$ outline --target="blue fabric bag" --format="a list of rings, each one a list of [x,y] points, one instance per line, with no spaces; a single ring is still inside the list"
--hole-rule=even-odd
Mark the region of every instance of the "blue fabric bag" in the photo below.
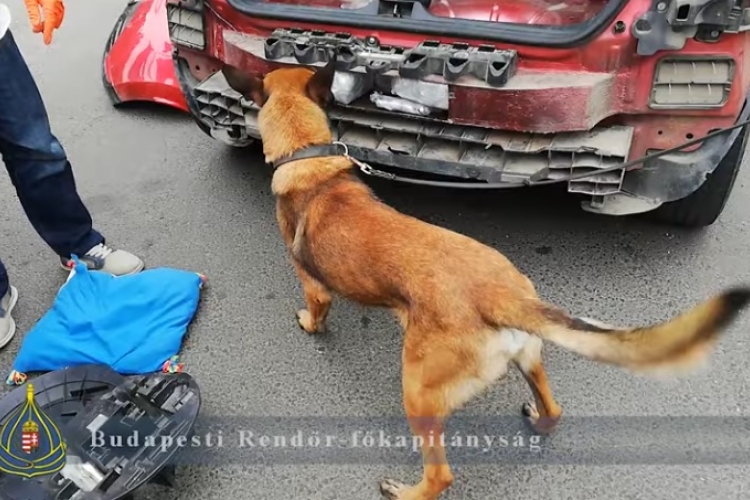
[[[105,364],[122,375],[143,374],[160,370],[175,371],[173,365],[187,329],[197,310],[205,277],[197,273],[167,268],[158,268],[127,276],[117,277],[101,271],[91,271],[74,256],[75,266],[67,281],[59,291],[51,308],[25,336],[7,381],[11,385],[24,383],[27,372],[52,371],[85,364]]]

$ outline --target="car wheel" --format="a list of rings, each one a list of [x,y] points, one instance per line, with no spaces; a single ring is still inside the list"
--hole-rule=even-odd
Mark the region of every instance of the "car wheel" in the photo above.
[[[738,136],[730,149],[713,172],[709,174],[706,180],[696,191],[685,198],[666,203],[647,215],[654,221],[675,226],[690,228],[699,228],[708,226],[714,223],[723,211],[732,191],[738,173],[744,158],[750,129],[746,126]]]

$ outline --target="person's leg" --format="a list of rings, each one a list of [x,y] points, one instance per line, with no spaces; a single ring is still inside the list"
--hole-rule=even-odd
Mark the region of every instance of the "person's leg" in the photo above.
[[[17,301],[18,293],[15,287],[10,286],[6,270],[1,260],[0,263],[0,348],[4,347],[11,341],[14,336],[16,327],[14,320],[11,314],[14,307]]]
[[[41,237],[60,257],[64,267],[68,265],[71,255],[77,255],[90,269],[101,269],[119,275],[137,272],[144,268],[141,259],[127,252],[106,248],[104,237],[92,227],[92,217],[78,194],[71,166],[62,145],[52,133],[44,104],[34,80],[9,30],[0,41],[0,128],[0,152],[28,219]]]

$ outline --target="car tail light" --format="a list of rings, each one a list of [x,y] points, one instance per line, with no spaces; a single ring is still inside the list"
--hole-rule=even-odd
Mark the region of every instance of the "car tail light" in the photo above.
[[[734,73],[734,60],[727,58],[670,58],[661,59],[657,64],[655,71],[650,103],[651,108],[712,108],[724,106],[728,98]]]

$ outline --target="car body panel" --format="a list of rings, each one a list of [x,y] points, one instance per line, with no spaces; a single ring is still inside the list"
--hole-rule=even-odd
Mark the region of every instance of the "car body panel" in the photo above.
[[[172,107],[187,112],[188,108],[183,92],[176,75],[172,57],[173,48],[170,39],[166,15],[166,3],[162,0],[142,0],[129,2],[115,24],[105,48],[102,64],[103,82],[113,103],[117,105],[126,102],[152,102]]]

